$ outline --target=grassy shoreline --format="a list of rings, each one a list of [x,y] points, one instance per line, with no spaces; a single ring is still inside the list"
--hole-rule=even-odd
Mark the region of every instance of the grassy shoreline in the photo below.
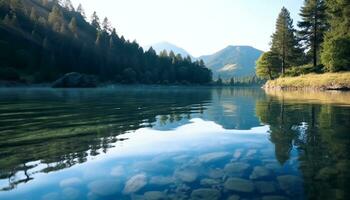
[[[296,77],[285,77],[272,80],[269,81],[262,87],[269,90],[273,89],[274,90],[329,90],[350,90],[350,72],[341,72],[337,73],[312,74],[303,75]]]

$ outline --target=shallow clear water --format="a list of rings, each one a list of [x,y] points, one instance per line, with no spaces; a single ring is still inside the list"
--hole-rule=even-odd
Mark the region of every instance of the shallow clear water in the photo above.
[[[350,93],[332,92],[266,92],[257,88],[220,89],[199,87],[136,87],[126,86],[106,89],[77,89],[65,90],[43,89],[0,89],[0,199],[144,199],[345,199],[349,199],[350,177]]]

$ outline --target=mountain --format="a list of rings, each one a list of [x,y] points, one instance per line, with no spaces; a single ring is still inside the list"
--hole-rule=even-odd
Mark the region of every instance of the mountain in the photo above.
[[[211,69],[215,78],[219,76],[224,79],[228,79],[232,77],[238,77],[251,76],[255,75],[255,70],[256,62],[263,52],[257,49],[250,46],[229,46],[211,55],[202,56],[198,59],[202,59],[208,68]]]
[[[87,21],[81,6],[75,10],[70,1],[36,0],[0,0],[0,81],[35,83],[49,83],[70,72],[92,75],[103,82],[130,83],[157,84],[166,84],[189,83],[202,84],[211,82],[211,72],[201,63],[179,58],[174,59],[167,56],[157,56],[156,52],[151,50],[144,51],[136,41],[130,41],[119,35],[106,18],[101,22],[97,14],[93,14],[91,22]]]
[[[145,47],[145,50],[147,50],[151,47],[158,53],[156,54],[160,54],[161,51],[166,50],[168,52],[172,51],[176,54],[181,54],[183,58],[184,57],[190,56],[193,61],[195,59],[192,55],[182,48],[179,47],[171,43],[167,42],[158,42],[160,43],[153,44]]]

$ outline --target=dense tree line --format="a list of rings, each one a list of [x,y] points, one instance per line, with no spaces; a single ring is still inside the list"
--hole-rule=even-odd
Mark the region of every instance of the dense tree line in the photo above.
[[[301,20],[298,24],[299,30],[296,30],[293,26],[293,21],[288,10],[283,7],[277,19],[275,32],[272,36],[271,49],[262,55],[257,62],[256,74],[261,78],[268,79],[274,79],[280,76],[293,76],[313,72],[331,72],[346,71],[350,70],[350,2],[347,0],[305,0],[300,12]]]
[[[202,61],[193,61],[188,57],[184,58],[180,55],[176,55],[172,52],[163,52],[159,57],[152,48],[144,51],[136,41],[128,41],[123,36],[119,36],[107,17],[101,21],[96,12],[94,12],[89,23],[81,4],[75,9],[70,0],[30,0],[26,1],[16,0],[0,0],[0,79],[11,80],[23,79],[29,82],[49,82],[64,74],[72,71],[89,74],[96,75],[103,81],[126,83],[164,84],[185,83],[192,83],[201,84],[210,82],[212,78],[211,70],[207,69]]]
[[[263,85],[265,82],[265,80],[260,78],[256,76],[247,76],[243,77],[233,77],[228,80],[225,81],[220,77],[216,80],[215,85],[222,86],[222,85],[229,86],[256,86]]]

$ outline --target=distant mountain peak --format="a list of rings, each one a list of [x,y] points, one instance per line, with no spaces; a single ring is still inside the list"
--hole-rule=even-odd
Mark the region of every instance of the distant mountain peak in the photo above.
[[[161,51],[166,50],[167,50],[167,52],[173,51],[176,54],[181,54],[183,57],[190,56],[193,60],[194,58],[189,52],[182,48],[172,43],[166,41],[162,41],[151,45],[146,46],[145,49],[149,49],[151,47],[159,54]]]
[[[213,71],[214,77],[221,77],[225,79],[228,79],[232,77],[236,77],[251,76],[255,75],[255,70],[256,62],[263,52],[251,46],[245,45],[229,45],[221,50],[211,55],[202,56],[198,59],[203,59],[207,67]]]

